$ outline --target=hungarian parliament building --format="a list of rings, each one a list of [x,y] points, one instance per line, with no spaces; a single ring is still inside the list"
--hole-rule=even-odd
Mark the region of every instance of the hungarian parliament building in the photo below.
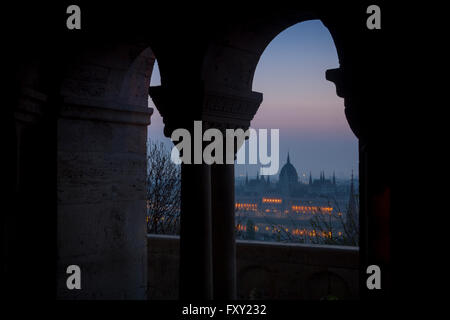
[[[286,162],[281,169],[278,181],[271,182],[269,177],[256,175],[255,179],[249,179],[247,174],[244,181],[236,181],[235,194],[236,226],[238,238],[249,239],[248,235],[250,234],[250,240],[269,240],[288,241],[296,236],[300,236],[304,239],[315,237],[326,237],[331,235],[317,233],[310,220],[317,215],[327,217],[330,222],[335,224],[336,236],[340,236],[339,225],[339,221],[347,223],[349,214],[358,223],[356,186],[352,175],[347,181],[337,182],[334,173],[328,180],[322,170],[318,179],[314,179],[310,173],[308,183],[300,182],[296,168],[292,165],[288,153]]]

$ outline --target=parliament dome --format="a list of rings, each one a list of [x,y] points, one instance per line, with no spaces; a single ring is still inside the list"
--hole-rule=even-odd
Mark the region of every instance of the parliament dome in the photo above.
[[[297,172],[295,168],[290,162],[289,152],[288,155],[286,164],[283,166],[280,172],[279,179],[280,184],[286,186],[293,186],[298,183],[298,176]]]

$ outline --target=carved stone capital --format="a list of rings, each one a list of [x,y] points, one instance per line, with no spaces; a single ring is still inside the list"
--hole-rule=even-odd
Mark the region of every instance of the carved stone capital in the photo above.
[[[208,126],[220,129],[235,129],[240,128],[244,130],[248,129],[251,121],[256,113],[262,101],[262,94],[258,92],[253,92],[234,94],[224,93],[212,90],[209,90],[205,92],[203,104],[203,113],[202,120],[206,121]]]
[[[193,92],[183,95],[163,86],[150,87],[149,93],[165,124],[164,133],[168,138],[171,135],[172,131],[178,128],[191,128],[194,120],[201,120],[203,123],[203,128],[216,128],[220,130],[240,128],[244,130],[248,129],[251,121],[256,113],[262,101],[262,94],[258,92],[238,92],[222,91],[217,88],[207,88],[203,87],[197,92]],[[185,99],[191,99],[197,104],[194,109],[188,115],[185,109],[180,109],[188,103],[181,100],[180,95]]]
[[[351,129],[356,136],[361,139],[364,135],[363,125],[364,121],[358,101],[355,100],[351,92],[348,87],[348,85],[346,89],[345,82],[344,71],[342,67],[339,68],[326,70],[326,79],[334,83],[336,87],[336,93],[339,97],[344,98],[345,112],[346,118],[348,122]]]
[[[326,70],[326,74],[325,75],[327,80],[332,82],[335,84],[336,88],[336,93],[339,97],[344,98],[345,93],[344,92],[345,88],[344,87],[344,80],[343,69],[341,68],[337,68],[335,69],[330,69]]]

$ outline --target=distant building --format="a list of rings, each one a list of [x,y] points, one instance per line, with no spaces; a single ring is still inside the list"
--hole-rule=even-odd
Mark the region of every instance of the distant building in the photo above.
[[[273,224],[284,225],[283,232],[298,234],[311,232],[309,220],[316,214],[329,214],[334,218],[342,216],[344,211],[356,216],[350,218],[343,217],[349,223],[357,223],[357,204],[355,195],[353,173],[349,184],[349,179],[337,183],[334,171],[330,178],[326,178],[325,172],[321,171],[318,179],[313,179],[311,172],[308,183],[300,182],[296,168],[292,164],[288,153],[286,162],[281,168],[278,181],[271,182],[270,177],[260,176],[258,172],[255,179],[249,179],[248,174],[240,184],[236,184],[236,205],[237,230],[247,233],[247,227],[251,224],[256,232],[256,239],[266,239],[268,233],[279,232],[273,228]]]
[[[326,179],[324,171],[321,171],[319,179],[313,179],[311,173],[310,174],[308,183],[304,183],[300,181],[296,168],[291,164],[289,152],[286,161],[280,171],[278,182],[271,183],[270,176],[264,177],[257,174],[255,179],[249,179],[248,174],[246,175],[244,183],[236,186],[236,194],[242,196],[253,196],[265,194],[268,195],[274,195],[286,197],[325,196],[331,196],[335,197],[341,195],[343,190],[337,187],[335,173],[333,172],[332,178]]]
[[[278,186],[281,194],[286,195],[291,195],[295,193],[299,188],[299,181],[297,172],[294,166],[290,162],[290,157],[288,152],[287,160],[286,164],[282,168],[280,172]]]

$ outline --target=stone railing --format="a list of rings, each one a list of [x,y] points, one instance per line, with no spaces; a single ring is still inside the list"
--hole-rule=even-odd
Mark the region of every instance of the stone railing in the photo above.
[[[237,286],[239,299],[320,299],[324,298],[353,299],[358,299],[358,281],[359,250],[355,247],[275,243],[255,241],[243,241],[237,240]],[[177,299],[178,294],[179,256],[179,237],[175,236],[155,235],[148,235],[148,299]]]

